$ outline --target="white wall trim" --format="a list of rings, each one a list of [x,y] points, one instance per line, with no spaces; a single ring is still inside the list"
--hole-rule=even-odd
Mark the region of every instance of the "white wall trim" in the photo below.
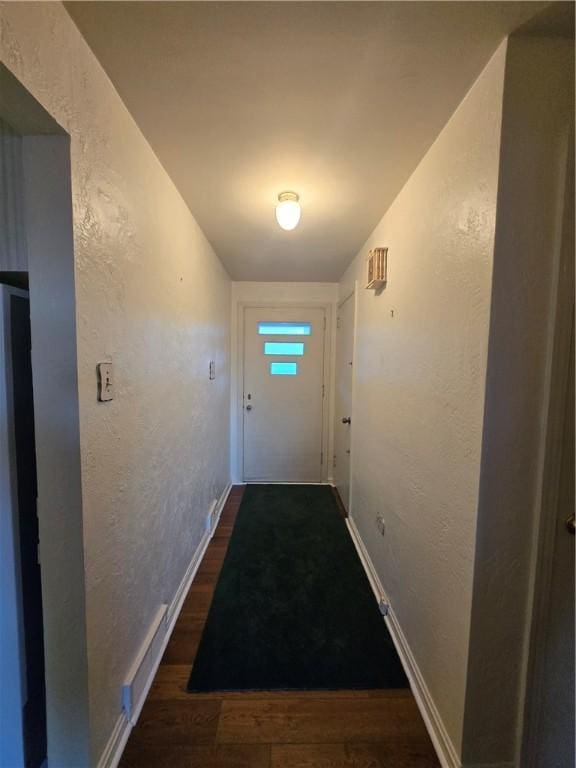
[[[114,768],[118,765],[132,729],[132,724],[123,710],[118,717],[113,729],[109,740],[97,764],[98,768]]]
[[[168,627],[168,633],[171,633],[191,584],[194,578],[220,518],[223,509],[233,485],[229,482],[216,503],[215,511],[209,510],[206,521],[206,530],[175,594],[168,608],[166,615],[166,624]]]
[[[352,517],[348,516],[345,521],[350,533],[351,537],[363,566],[377,601],[379,603],[383,600],[389,604],[389,600],[368,553],[361,538],[360,534]]]
[[[122,695],[123,709],[132,726],[136,724],[159,663],[162,654],[169,636],[166,630],[165,618],[167,613],[168,605],[164,602],[158,610],[126,678],[122,688]]]
[[[351,290],[337,302],[335,322],[336,328],[335,332],[333,360],[334,370],[334,376],[333,395],[334,399],[333,416],[333,448],[330,463],[330,471],[334,478],[333,481],[336,488],[336,475],[334,461],[338,461],[336,454],[336,435],[338,418],[336,414],[337,401],[338,353],[338,320],[341,309],[345,302],[352,299],[354,308],[352,335],[352,372],[350,392],[350,412],[351,422],[349,426],[350,432],[350,457],[348,471],[348,498],[342,501],[349,517],[353,514],[353,507],[352,481],[354,465],[354,442],[355,414],[354,408],[355,400],[357,353],[358,346],[357,341],[357,335],[359,308],[359,288],[358,280],[354,280]]]
[[[126,678],[122,691],[123,709],[118,718],[103,752],[97,764],[98,768],[117,768],[131,731],[136,724],[187,594],[211,540],[232,487],[230,481],[216,503],[212,503],[206,518],[206,530],[170,603],[163,603],[159,608]],[[140,692],[134,697],[133,693],[135,689]]]
[[[463,768],[461,763],[421,672],[388,598],[383,586],[352,517],[348,517],[345,521],[375,596],[378,602],[384,601],[388,606],[388,613],[384,618],[410,684],[411,689],[441,764],[443,768]],[[489,768],[510,768],[506,765],[493,765]],[[488,768],[488,766],[470,766],[470,768]]]
[[[467,768],[518,768],[514,762],[500,762],[498,763],[486,763],[478,764],[480,763],[470,764],[464,767]]]
[[[388,615],[384,618],[403,665],[416,701],[440,761],[443,768],[463,768],[460,760],[424,679],[393,609],[389,607]]]

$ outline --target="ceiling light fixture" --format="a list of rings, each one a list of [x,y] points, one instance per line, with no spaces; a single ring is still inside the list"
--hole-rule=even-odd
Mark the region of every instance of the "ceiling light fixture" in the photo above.
[[[301,208],[299,202],[299,196],[294,192],[287,191],[278,194],[278,203],[276,207],[276,218],[280,227],[285,230],[294,230],[300,221],[301,213]]]

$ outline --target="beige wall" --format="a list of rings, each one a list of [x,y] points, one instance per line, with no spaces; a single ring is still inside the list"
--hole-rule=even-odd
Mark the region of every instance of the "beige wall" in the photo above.
[[[500,130],[506,44],[501,45],[343,277],[340,295],[346,295],[356,278],[360,285],[357,320],[352,449],[352,515],[390,600],[394,612],[456,754],[461,752],[471,610],[475,531],[481,449],[500,142]],[[388,246],[388,284],[380,296],[365,289],[367,252],[374,246]],[[376,525],[376,514],[383,514],[386,528],[382,538]]]
[[[77,557],[81,570],[84,556],[91,765],[97,763],[121,711],[121,684],[160,605],[171,601],[205,530],[205,515],[228,483],[230,283],[227,275],[193,218],[61,4],[7,3],[0,8],[1,56],[7,67],[70,135],[74,252],[66,284],[76,301],[77,370],[65,370],[67,380],[78,379],[81,474],[81,499],[76,522],[85,550],[64,553],[56,548],[49,555]],[[64,724],[53,710],[49,737],[50,763],[58,766],[86,764],[82,752],[89,745],[62,743]],[[113,361],[116,392],[112,403],[102,404],[96,400],[96,363]],[[49,504],[52,481],[39,463],[40,504]],[[82,692],[60,691],[62,715]],[[74,466],[57,465],[53,482],[74,476]],[[44,593],[53,617],[62,606],[57,606],[58,595]],[[208,361],[216,360],[216,381],[208,381]],[[44,299],[41,291],[32,297],[32,310]],[[76,587],[82,589],[82,572],[77,572]],[[78,711],[86,703],[77,699]]]
[[[549,391],[557,313],[571,313],[573,302],[573,279],[560,262],[566,182],[569,149],[574,140],[574,45],[568,40],[517,36],[509,39],[506,66],[489,345],[474,570],[474,582],[464,736],[464,765],[485,765],[515,761],[517,753],[523,696],[534,562],[534,535],[542,514],[554,513],[542,505],[550,397],[561,399],[561,393]],[[559,304],[560,293],[570,292]]]
[[[345,296],[356,279],[365,285],[365,261],[369,247],[389,246],[388,283],[381,295],[360,289],[357,327],[353,423],[352,515],[389,598],[394,616],[421,678],[426,709],[448,764],[475,767],[518,765],[529,631],[536,534],[542,509],[547,421],[551,401],[550,378],[559,295],[567,278],[559,264],[568,151],[573,135],[573,43],[566,40],[517,36],[503,43],[341,280],[340,293]],[[384,516],[386,528],[382,538],[375,523],[377,513]]]
[[[533,504],[537,485],[524,489],[519,480],[537,459],[527,452],[511,478],[501,471],[511,444],[497,427],[502,423],[502,392],[512,395],[533,375],[516,425],[545,398],[544,369],[530,364],[548,349],[544,330],[516,361],[513,390],[507,380],[508,347],[516,337],[500,337],[501,324],[514,323],[516,304],[545,295],[543,314],[533,318],[535,332],[548,321],[553,282],[541,255],[549,242],[539,239],[539,198],[529,199],[535,228],[525,247],[543,287],[525,280],[510,303],[507,286],[515,286],[517,247],[510,221],[524,225],[524,207],[512,203],[521,189],[530,196],[521,171],[528,153],[541,145],[518,129],[535,124],[561,165],[562,142],[538,112],[539,97],[563,90],[546,80],[547,49],[514,43],[510,79],[517,90],[504,94],[507,43],[502,44],[341,280],[340,293],[345,296],[357,279],[364,286],[366,252],[372,246],[389,246],[389,282],[382,295],[359,289],[353,424],[352,513],[454,752],[471,764],[510,758],[524,663],[520,657],[493,718],[503,718],[489,740],[475,729],[493,703],[509,666],[504,652],[489,667],[476,662],[493,642],[500,651],[512,637],[509,653],[521,651],[527,619],[527,605],[498,601],[502,579],[509,579],[509,563],[519,566],[518,588],[524,588],[530,566],[529,527],[521,541],[513,537],[526,502]],[[228,482],[231,305],[246,301],[337,301],[334,285],[236,284],[232,296],[228,276],[74,25],[60,4],[12,4],[0,5],[0,53],[4,63],[70,135],[74,260],[63,265],[69,313],[75,309],[77,369],[64,371],[71,391],[78,392],[79,425],[72,423],[71,439],[79,443],[69,466],[39,462],[41,508],[69,471],[79,481],[73,544],[77,582],[65,586],[80,606],[85,601],[89,734],[73,753],[51,733],[51,762],[59,766],[83,764],[88,748],[96,765],[120,713],[120,687],[159,605],[171,601],[204,530],[206,512]],[[110,405],[96,402],[95,364],[104,359],[114,363],[116,396]],[[546,188],[552,196],[559,180],[549,154],[543,154],[534,172],[550,169]],[[528,93],[525,67],[543,72],[538,92]],[[63,691],[68,708],[85,694],[81,679],[76,690]],[[44,156],[41,142],[30,144],[28,166]],[[48,551],[54,572],[67,553],[56,547]],[[83,616],[70,642],[84,643]],[[216,360],[217,381],[208,382],[208,361]],[[34,365],[51,362],[48,343]],[[383,513],[386,533],[381,537],[374,518]],[[45,594],[56,603],[57,577]],[[87,717],[87,702],[78,700],[78,717]],[[506,158],[517,175],[499,173]],[[537,440],[538,424],[530,423],[528,438]],[[506,542],[495,570],[493,553]],[[513,497],[498,495],[503,486],[515,490]],[[487,623],[500,631],[485,634]],[[514,430],[514,444],[525,434]]]

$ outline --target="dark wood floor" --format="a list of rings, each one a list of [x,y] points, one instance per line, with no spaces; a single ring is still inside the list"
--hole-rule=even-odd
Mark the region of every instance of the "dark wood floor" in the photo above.
[[[240,486],[233,488],[222,514],[220,522],[189,592],[136,727],[131,735],[121,762],[121,768],[293,768],[438,768],[439,763],[410,690],[337,691],[333,692],[277,692],[188,694],[186,686],[217,580],[224,558],[244,489]]]

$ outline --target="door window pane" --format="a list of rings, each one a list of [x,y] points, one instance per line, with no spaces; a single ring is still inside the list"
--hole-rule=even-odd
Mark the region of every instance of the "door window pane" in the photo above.
[[[298,369],[298,362],[270,362],[270,371],[271,375],[297,375]]]
[[[304,353],[304,343],[300,342],[264,342],[264,355],[279,355],[302,356]]]
[[[258,322],[258,335],[304,335],[309,336],[311,332],[311,323],[289,322]]]

